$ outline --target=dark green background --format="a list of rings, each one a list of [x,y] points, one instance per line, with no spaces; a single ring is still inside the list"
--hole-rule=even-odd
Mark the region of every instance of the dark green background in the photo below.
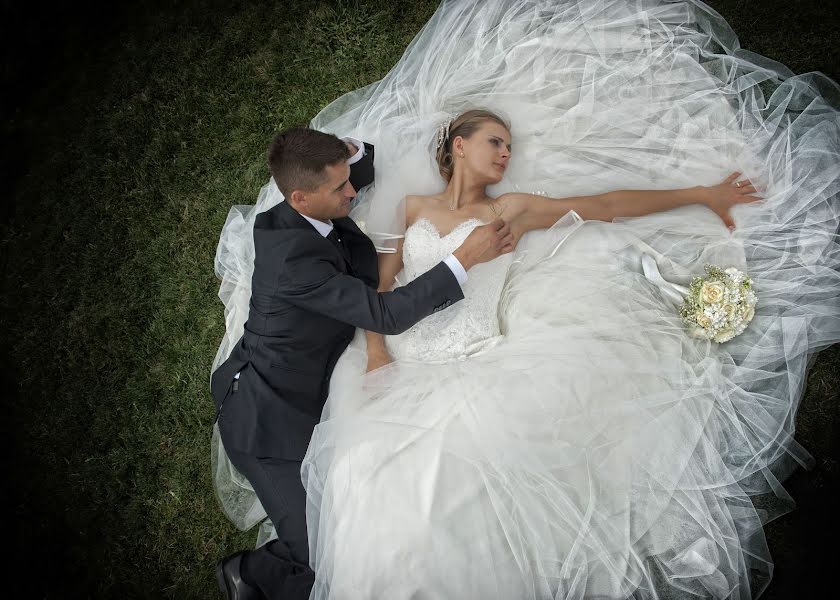
[[[332,98],[382,77],[437,6],[434,1],[256,2],[150,2],[119,7],[101,2],[83,2],[60,8],[3,0],[0,16],[2,47],[2,220],[0,240],[3,289],[0,301],[0,381],[7,399],[0,440],[4,464],[4,545],[15,556],[4,565],[8,580],[0,585],[5,597],[216,597],[213,562],[254,542],[254,532],[237,533],[216,508],[209,472],[209,435],[213,414],[208,388],[209,367],[225,326],[213,270],[214,246],[230,205],[252,203],[268,176],[263,152],[274,130],[307,122]],[[840,353],[835,346],[817,359],[798,417],[797,437],[816,457],[815,469],[795,474],[787,483],[799,509],[766,527],[778,573],[765,598],[811,598],[839,564],[833,532],[838,495],[838,380]],[[713,1],[739,35],[743,47],[786,63],[794,72],[820,71],[840,80],[840,9],[837,2]]]

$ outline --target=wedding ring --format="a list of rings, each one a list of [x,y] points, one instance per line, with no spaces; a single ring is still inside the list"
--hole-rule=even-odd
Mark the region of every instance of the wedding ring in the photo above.
[[[740,182],[735,182],[735,184],[733,184],[737,187],[740,187],[741,183],[740,185]]]

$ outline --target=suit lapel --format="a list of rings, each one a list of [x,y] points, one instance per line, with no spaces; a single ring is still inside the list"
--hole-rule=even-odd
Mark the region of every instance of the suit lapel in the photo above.
[[[286,227],[290,228],[311,230],[313,234],[323,239],[324,243],[328,245],[343,258],[347,269],[353,274],[363,280],[366,284],[374,286],[378,285],[378,263],[374,246],[368,237],[361,231],[353,220],[348,217],[333,220],[333,225],[342,240],[345,251],[344,255],[327,240],[316,231],[312,225],[284,200],[275,207],[279,219]]]
[[[342,239],[350,258],[351,267],[355,275],[370,285],[374,286],[378,285],[378,264],[376,252],[372,242],[358,227],[352,219],[348,217],[333,220],[333,224]]]
[[[293,208],[290,205],[287,201],[283,200],[276,206],[277,214],[282,222],[289,228],[308,229],[319,235],[312,225]]]
[[[313,225],[302,216],[284,200],[270,210],[275,210],[280,224],[290,229],[303,229],[320,239],[325,246],[328,247],[341,258],[340,264],[342,272],[347,272],[351,266],[344,254],[319,232],[315,229]]]

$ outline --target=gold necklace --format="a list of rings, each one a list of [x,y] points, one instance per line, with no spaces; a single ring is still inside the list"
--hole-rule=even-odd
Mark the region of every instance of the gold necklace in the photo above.
[[[492,211],[496,217],[500,217],[501,215],[504,211],[506,207],[506,205],[502,205],[500,210],[497,212],[495,205],[496,201],[494,200],[490,200],[488,204]]]

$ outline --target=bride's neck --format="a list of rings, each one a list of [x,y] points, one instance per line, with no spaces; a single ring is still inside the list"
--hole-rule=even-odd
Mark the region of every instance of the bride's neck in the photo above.
[[[461,172],[454,172],[449,182],[443,193],[443,197],[450,207],[456,209],[475,204],[485,202],[487,197],[486,192],[486,184],[475,179],[468,174]]]

